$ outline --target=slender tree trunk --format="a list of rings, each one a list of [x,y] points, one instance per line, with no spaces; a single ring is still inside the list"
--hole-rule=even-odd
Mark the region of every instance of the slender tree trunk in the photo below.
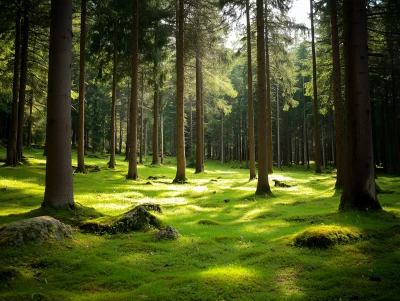
[[[265,69],[266,65],[265,58],[264,27],[263,0],[257,0],[257,54],[258,76],[258,125],[258,180],[256,194],[270,194],[271,192],[268,180],[268,164],[267,125],[268,119],[266,97],[267,99],[266,84],[266,71]]]
[[[133,12],[132,33],[133,37],[132,50],[132,73],[131,96],[130,115],[129,138],[129,166],[128,173],[126,178],[129,179],[135,180],[138,178],[137,161],[137,124],[138,102],[138,18],[138,4],[139,0],[133,0]]]
[[[277,83],[277,93],[276,97],[277,107],[277,158],[278,170],[281,170],[281,159],[280,140],[280,113],[279,94],[279,86]]]
[[[160,118],[160,152],[161,164],[164,164],[164,121],[163,114],[161,111]]]
[[[313,104],[314,126],[314,145],[315,173],[322,173],[321,168],[320,147],[319,130],[318,113],[319,115],[318,104],[317,82],[316,61],[315,40],[314,27],[313,0],[310,0],[310,12],[311,26],[312,48],[313,74]]]
[[[307,133],[307,126],[306,113],[305,102],[304,102],[303,121],[303,140],[304,146],[303,157],[304,169],[307,170],[308,168],[308,152]]]
[[[85,98],[85,68],[86,30],[86,0],[81,0],[81,26],[80,49],[80,64],[79,87],[79,101],[78,124],[78,154],[77,152],[78,165],[76,171],[77,172],[85,173],[86,171],[84,160],[84,145],[85,147],[84,138],[84,130],[85,126],[84,122]]]
[[[33,109],[33,89],[32,87],[30,91],[29,106],[29,112],[28,125],[28,129],[27,142],[26,144],[28,148],[31,148],[32,140],[32,121],[33,115],[32,117]]]
[[[221,151],[220,153],[220,157],[221,163],[225,163],[224,156],[225,158],[224,145],[224,113],[222,110],[221,115],[221,130],[220,147]]]
[[[345,142],[344,119],[343,104],[341,92],[341,75],[340,58],[337,13],[337,0],[331,0],[331,20],[332,42],[332,53],[333,75],[333,92],[335,111],[336,153],[336,160],[337,175],[335,189],[343,189],[344,185],[344,166]]]
[[[49,62],[48,85],[47,120],[47,127],[46,144],[47,152],[45,188],[45,192],[42,207],[74,207],[73,184],[72,175],[71,158],[71,75],[72,53],[72,0],[52,0],[51,7],[50,42]]]
[[[29,22],[30,22],[28,13],[29,7],[29,1],[27,1],[25,6],[24,13],[22,32],[22,38],[21,61],[21,69],[20,88],[19,95],[18,118],[18,126],[17,143],[16,147],[17,151],[17,159],[20,163],[22,161],[23,153],[23,144],[25,113],[26,83],[27,85],[27,72],[28,50],[29,28]]]
[[[266,98],[267,120],[267,137],[268,159],[268,173],[273,173],[273,153],[272,130],[272,117],[271,94],[270,70],[269,46],[269,42],[268,21],[268,12],[267,3],[266,1],[265,12],[265,48],[266,54],[265,58],[266,66]]]
[[[117,77],[117,53],[116,38],[114,35],[113,48],[113,68],[112,91],[112,98],[111,113],[111,117],[110,150],[110,160],[108,164],[108,168],[114,169],[115,167],[115,160],[116,138],[116,99]],[[115,30],[117,30],[117,26],[115,23]]]
[[[119,127],[119,154],[123,153],[122,152],[123,136],[123,110],[122,101],[120,104],[120,110]]]
[[[159,129],[159,122],[158,124],[159,116],[159,92],[157,80],[158,67],[158,63],[154,60],[153,75],[154,87],[154,91],[153,118],[153,146],[152,165],[158,165],[160,164],[159,159],[159,137],[158,133]]]
[[[251,48],[250,15],[249,0],[246,0],[246,20],[247,24],[246,28],[247,32],[247,57],[248,79],[247,87],[248,99],[248,112],[249,146],[249,158],[250,176],[250,180],[254,179],[256,178],[255,155],[255,146],[254,123],[254,111],[253,92],[252,57]]]
[[[148,127],[147,118],[144,122],[144,150],[145,162],[147,162],[148,144]]]
[[[202,65],[201,59],[199,54],[197,51],[196,56],[196,169],[195,173],[199,173],[204,172],[204,143],[203,139],[204,139],[202,128],[203,128],[202,109],[202,71],[201,73]]]
[[[186,181],[186,168],[185,147],[184,124],[184,0],[179,0],[178,25],[177,55],[177,95],[176,118],[176,133],[177,137],[176,141],[177,153],[177,169],[176,176],[173,182],[181,183]]]
[[[144,110],[144,72],[142,69],[141,76],[141,102],[140,111],[141,109],[140,116],[140,150],[139,163],[142,164],[143,164],[143,146],[144,126],[144,116],[143,118]]]
[[[20,55],[21,23],[21,10],[17,7],[16,14],[16,24],[15,41],[14,45],[15,49],[14,56],[14,66],[13,85],[12,94],[13,92],[12,101],[12,111],[11,132],[9,138],[8,136],[7,151],[6,164],[10,166],[16,166],[18,162],[17,155],[17,147],[18,119],[18,94],[19,72]]]
[[[370,210],[377,210],[382,209],[376,196],[375,179],[375,171],[373,158],[372,143],[371,109],[370,105],[369,84],[368,70],[367,23],[366,8],[364,0],[344,0],[343,5],[345,72],[346,120],[347,129],[346,134],[347,138],[346,151],[346,155],[345,184],[339,208],[340,212],[354,209],[363,211]]]

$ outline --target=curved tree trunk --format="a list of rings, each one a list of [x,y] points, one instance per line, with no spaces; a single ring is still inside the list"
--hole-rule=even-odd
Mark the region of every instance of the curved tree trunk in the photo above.
[[[111,115],[111,119],[110,142],[110,160],[108,164],[108,168],[114,169],[115,167],[116,139],[116,98],[117,76],[117,52],[116,39],[114,36],[113,47],[113,68],[112,91],[112,96]],[[115,26],[115,30],[117,28],[116,24]]]
[[[249,135],[249,160],[250,176],[250,180],[254,179],[256,178],[255,157],[255,146],[254,123],[254,112],[253,89],[253,78],[252,65],[251,42],[250,21],[249,4],[249,0],[246,0],[246,20],[247,26],[246,24],[247,38],[247,56],[248,78],[248,86],[247,90],[248,94],[248,117],[249,123],[248,121]]]
[[[314,31],[313,8],[313,0],[310,0],[310,12],[311,26],[312,48],[313,74],[313,104],[314,126],[314,147],[315,155],[314,153],[315,165],[315,173],[321,173],[321,167],[320,148],[318,113],[319,115],[318,105],[317,80],[316,63],[315,39]]]
[[[178,25],[177,53],[177,96],[176,119],[176,131],[177,165],[177,171],[176,176],[173,182],[181,183],[186,181],[186,166],[185,149],[184,126],[184,23],[184,0],[179,0]]]
[[[17,159],[20,163],[22,161],[23,151],[24,121],[25,105],[26,92],[27,76],[28,45],[29,33],[29,17],[28,12],[29,8],[29,4],[27,1],[24,11],[24,20],[22,30],[22,38],[21,61],[21,68],[20,89],[19,94],[18,117],[18,129],[16,149],[17,149]]]
[[[256,194],[270,194],[271,192],[268,180],[268,165],[267,126],[268,119],[267,121],[266,88],[265,52],[264,29],[264,21],[263,0],[257,0],[257,54],[258,76],[258,128],[258,180]]]
[[[50,50],[49,57],[48,90],[47,117],[47,124],[46,147],[47,151],[46,174],[46,184],[44,198],[42,207],[48,206],[53,207],[74,207],[72,171],[71,162],[71,74],[72,52],[72,0],[52,0],[51,5]]]
[[[154,96],[153,117],[153,146],[152,165],[158,165],[160,164],[159,159],[159,92],[157,80],[158,65],[156,61],[154,61],[153,73],[154,89]]]
[[[12,114],[11,131],[10,135],[8,139],[7,150],[6,164],[10,166],[16,166],[18,162],[16,144],[17,146],[18,121],[18,93],[19,73],[20,51],[20,44],[21,32],[20,34],[21,26],[21,12],[19,8],[17,8],[16,13],[16,22],[15,43],[14,66],[13,88],[12,93],[13,93],[12,110]]]
[[[373,157],[372,124],[371,119],[371,110],[369,88],[367,33],[367,22],[366,9],[364,0],[344,0],[343,5],[345,72],[346,122],[346,134],[347,142],[346,146],[345,183],[344,188],[339,207],[339,211],[356,210],[360,210],[365,211],[381,209],[376,193],[375,182],[375,171]]]
[[[130,112],[129,135],[129,164],[128,173],[126,178],[129,179],[135,180],[138,178],[137,163],[137,124],[138,102],[138,38],[138,0],[133,0],[133,9],[132,32],[133,37],[132,52],[132,70],[131,99]]]
[[[337,189],[343,189],[344,185],[344,166],[345,142],[344,119],[343,104],[341,92],[341,75],[340,58],[337,13],[337,0],[331,0],[331,20],[332,42],[332,53],[333,75],[333,92],[335,111],[335,117],[336,147],[336,159],[337,177],[335,187]]]
[[[76,172],[85,173],[86,171],[84,160],[85,149],[84,130],[84,117],[85,103],[84,105],[85,97],[85,58],[86,50],[85,52],[86,44],[86,0],[82,0],[81,5],[81,26],[80,49],[80,64],[79,87],[79,102],[78,125],[78,152],[77,154],[78,164]]]

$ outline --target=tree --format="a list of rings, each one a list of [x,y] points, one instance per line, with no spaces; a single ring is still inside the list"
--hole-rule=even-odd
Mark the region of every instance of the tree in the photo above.
[[[267,131],[267,118],[266,95],[266,77],[265,62],[264,19],[263,0],[257,0],[257,55],[258,77],[258,89],[257,93],[258,99],[258,159],[258,180],[256,194],[270,194],[271,192],[268,180],[268,160]]]
[[[137,163],[137,124],[138,102],[138,0],[133,0],[132,25],[132,72],[131,97],[129,125],[129,167],[128,171],[127,178],[128,179],[136,180],[138,178]]]
[[[16,14],[16,22],[14,50],[14,73],[13,78],[12,101],[12,116],[11,133],[8,139],[7,148],[7,153],[6,164],[10,166],[16,166],[18,162],[17,155],[17,144],[18,122],[18,91],[19,73],[20,51],[20,33],[21,25],[20,27],[21,17],[21,10],[17,7]]]
[[[71,105],[71,73],[72,39],[72,0],[52,0],[51,8],[50,44],[49,63],[48,86],[47,127],[46,144],[47,150],[46,173],[46,184],[44,198],[42,207],[48,206],[57,208],[66,207],[74,207],[73,187],[71,161],[71,117],[70,113]]]
[[[364,0],[344,0],[343,5],[344,41],[345,77],[346,119],[346,154],[345,175],[345,184],[339,207],[339,211],[346,211],[354,209],[364,211],[382,209],[377,198],[375,184],[375,171],[373,155],[372,129],[368,71],[367,20],[366,9]]]
[[[85,126],[84,122],[85,94],[85,68],[86,30],[86,0],[81,0],[81,26],[80,49],[80,63],[79,86],[79,102],[78,125],[78,150],[77,154],[78,160],[78,164],[76,172],[86,173],[86,170],[84,162],[85,148],[84,132]]]
[[[177,12],[178,16],[178,22],[177,53],[177,94],[176,117],[176,137],[177,159],[177,169],[176,176],[173,182],[180,183],[186,181],[186,170],[185,147],[184,124],[184,0],[179,0],[179,7]]]

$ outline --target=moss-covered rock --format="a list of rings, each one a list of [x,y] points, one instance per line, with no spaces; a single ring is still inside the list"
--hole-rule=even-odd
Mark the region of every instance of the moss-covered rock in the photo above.
[[[176,240],[179,236],[179,234],[177,230],[171,226],[168,226],[164,229],[163,229],[153,237],[157,239],[157,240],[161,240],[165,239],[170,240]]]
[[[306,229],[300,233],[294,236],[294,245],[297,247],[302,247],[313,248],[326,249],[339,244],[348,244],[353,243],[361,239],[363,236],[360,230],[356,228],[350,227],[328,226],[317,226],[311,227]]]
[[[42,242],[48,240],[60,241],[66,238],[72,238],[72,231],[71,227],[60,222],[60,221],[49,216],[40,216],[11,223],[0,232],[0,245],[7,246],[23,246],[28,243],[35,242]]]

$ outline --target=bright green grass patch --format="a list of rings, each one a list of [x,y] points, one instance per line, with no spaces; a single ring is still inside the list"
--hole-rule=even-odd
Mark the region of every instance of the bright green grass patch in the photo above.
[[[74,174],[74,193],[77,207],[70,211],[48,211],[40,208],[44,193],[45,158],[40,149],[27,152],[27,164],[14,168],[0,167],[0,227],[17,220],[40,215],[50,215],[74,226],[74,240],[0,250],[0,265],[16,277],[6,273],[0,284],[0,300],[106,300],[396,300],[399,294],[398,277],[400,262],[400,228],[399,177],[381,175],[377,181],[381,188],[394,193],[378,195],[385,212],[374,213],[337,212],[340,194],[335,192],[332,168],[321,174],[294,167],[275,172],[270,178],[284,181],[292,186],[287,188],[271,186],[274,196],[267,198],[255,196],[257,182],[248,180],[248,170],[236,168],[240,164],[205,161],[206,173],[194,175],[194,169],[187,168],[188,184],[172,184],[176,171],[174,158],[166,158],[167,164],[154,167],[149,166],[150,160],[138,167],[139,181],[126,180],[127,164],[122,156],[117,156],[117,166],[113,171],[107,168],[108,157],[86,157],[84,163],[92,167],[87,174]],[[92,220],[111,222],[132,208],[143,203],[160,204],[163,212],[155,214],[166,225],[171,225],[179,231],[180,237],[175,241],[157,241],[153,236],[158,230],[100,235],[80,232],[77,226]],[[339,244],[326,249],[295,248],[292,238],[314,227],[320,229],[346,229],[360,239],[351,240],[351,244]],[[97,165],[101,171],[91,172]],[[76,154],[71,165],[76,166]]]

